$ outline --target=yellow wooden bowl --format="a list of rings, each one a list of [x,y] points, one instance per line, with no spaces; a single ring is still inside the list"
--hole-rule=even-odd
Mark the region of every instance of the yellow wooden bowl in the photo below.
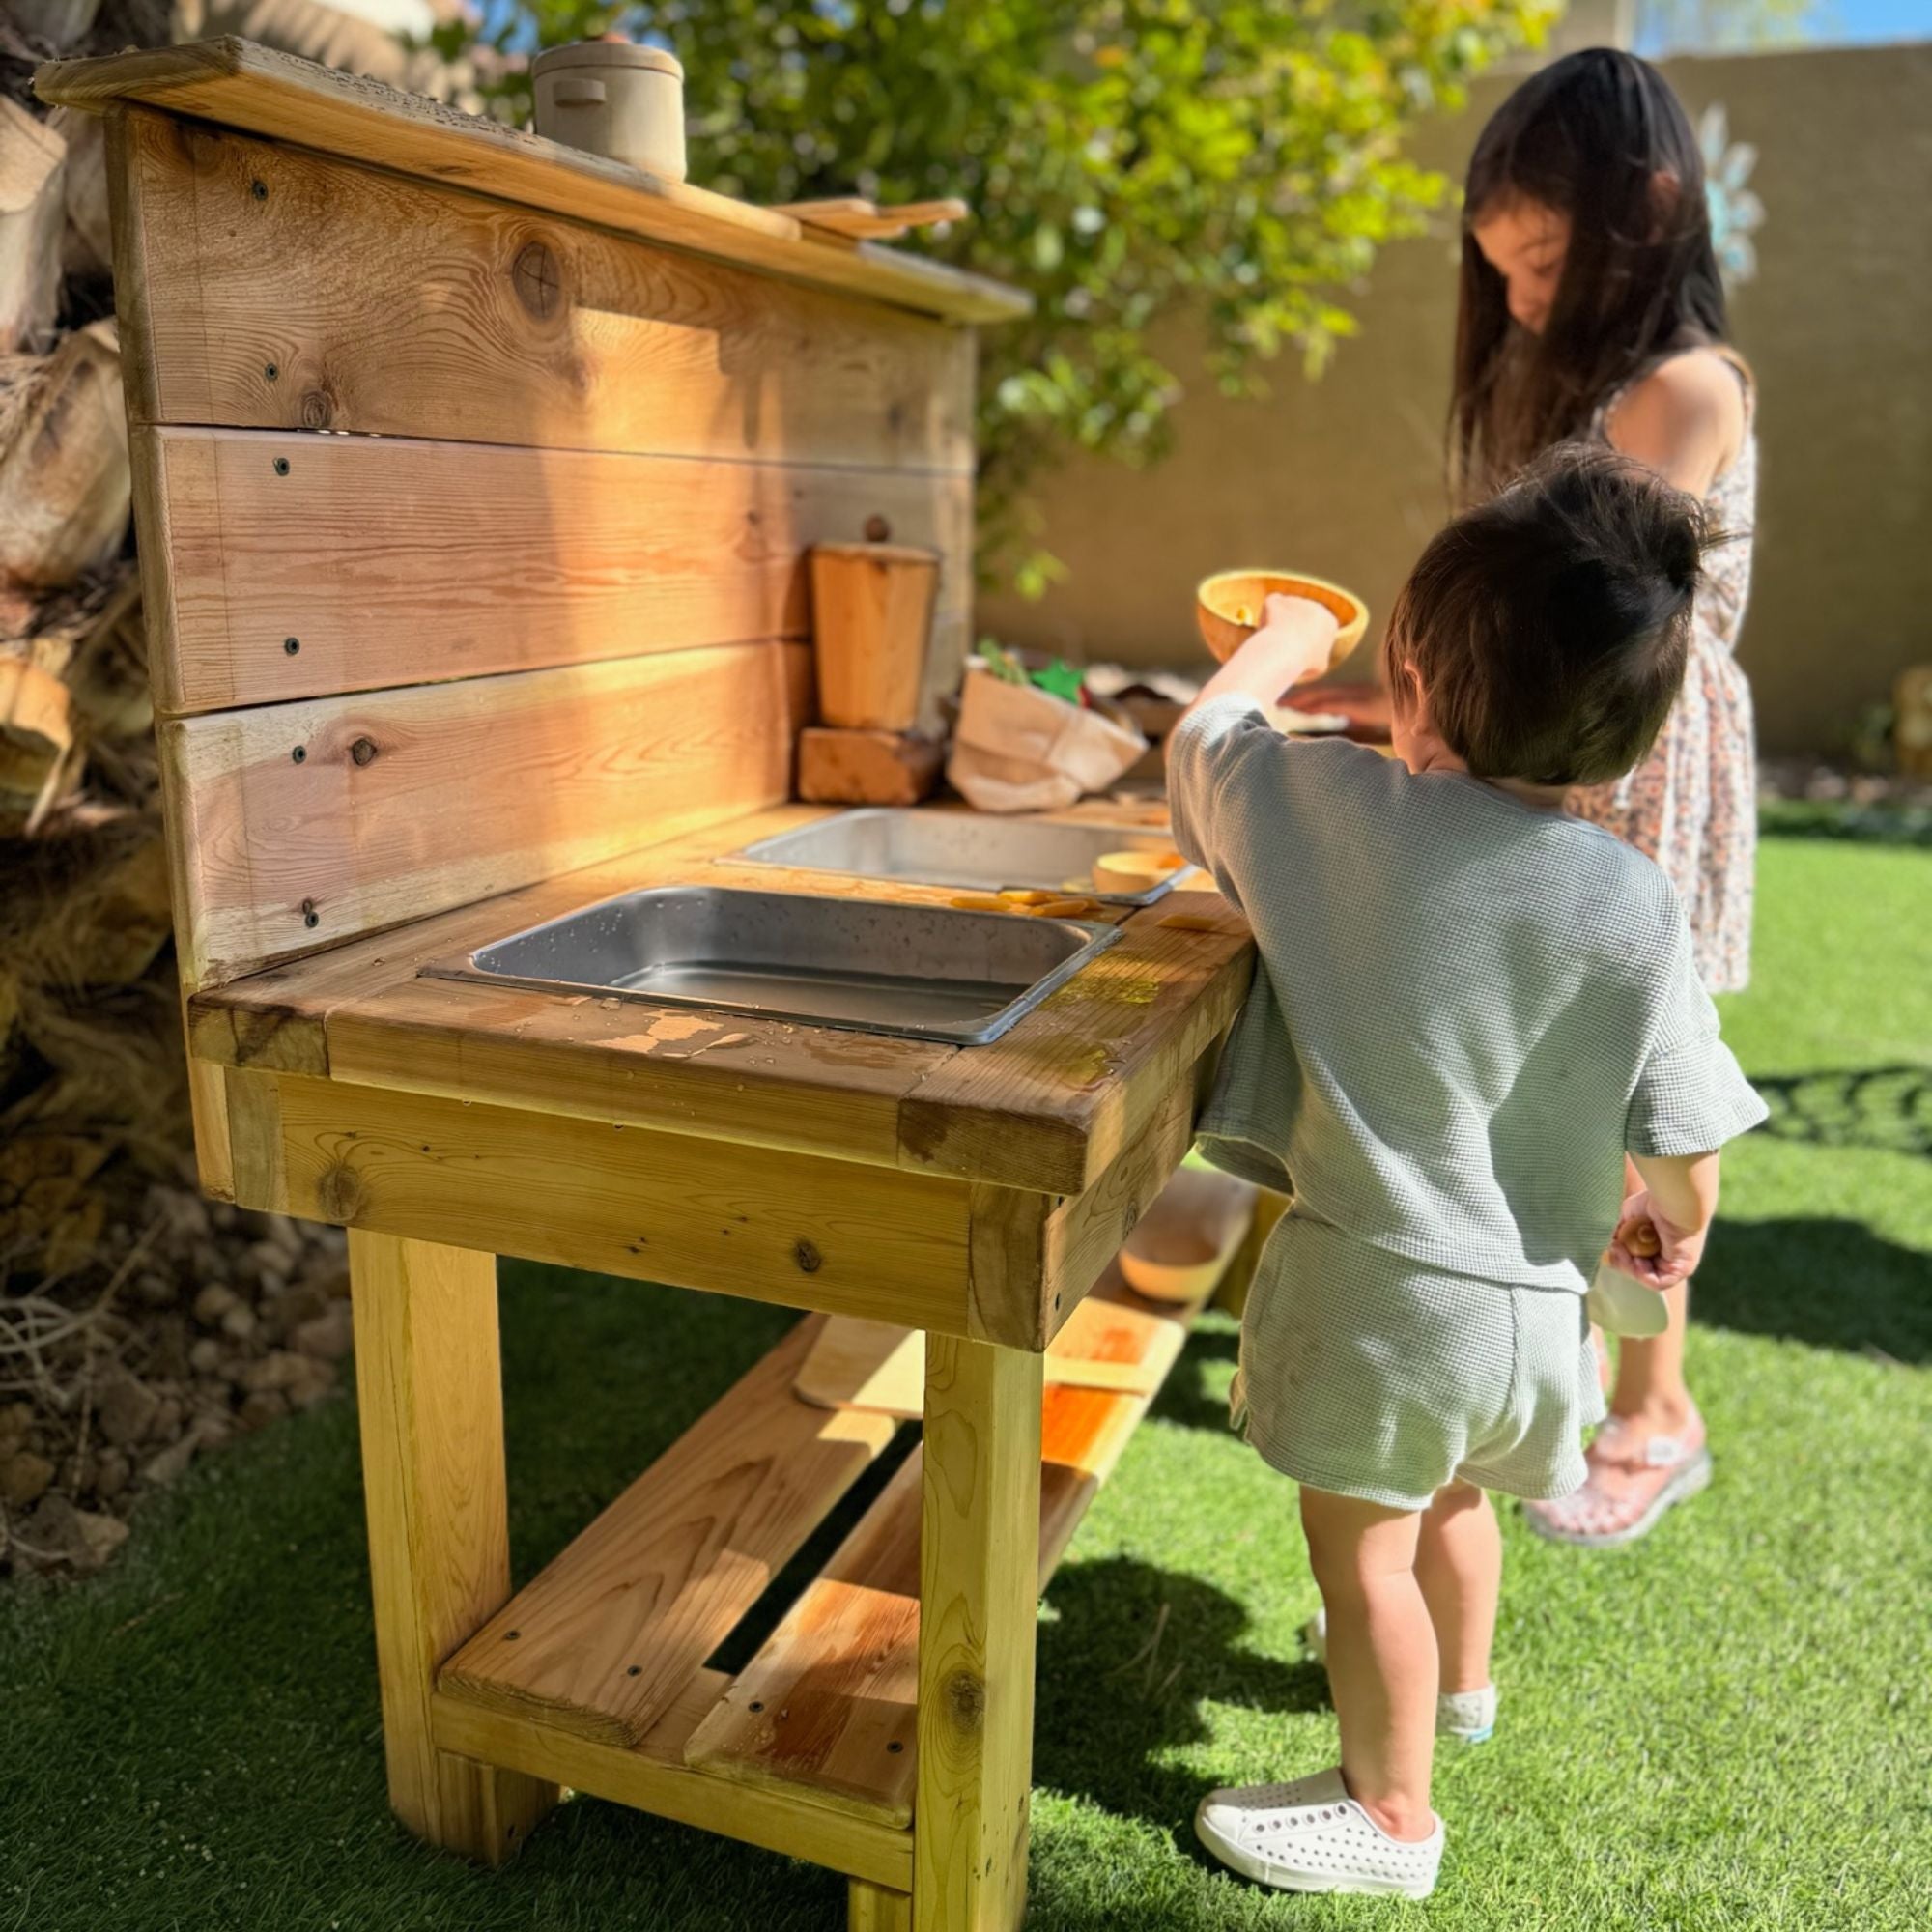
[[[1364,601],[1341,586],[1309,576],[1277,572],[1246,570],[1220,573],[1203,580],[1197,590],[1197,621],[1203,639],[1217,660],[1225,662],[1261,624],[1266,598],[1272,594],[1301,595],[1324,606],[1336,616],[1339,627],[1329,668],[1350,653],[1364,637],[1370,614]]]
[[[1095,860],[1093,870],[1094,887],[1102,892],[1130,895],[1150,891],[1164,879],[1182,868],[1186,862],[1177,853],[1148,850],[1132,850],[1105,854]]]

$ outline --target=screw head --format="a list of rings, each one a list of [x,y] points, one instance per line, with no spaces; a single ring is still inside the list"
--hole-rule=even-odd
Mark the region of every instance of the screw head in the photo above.
[[[265,365],[264,371],[265,379],[271,383],[277,380],[280,372],[277,364],[270,362]]]
[[[279,476],[287,476],[290,472],[291,467],[289,459],[285,457],[276,457],[273,462],[274,473]]]
[[[266,201],[269,191],[265,183],[259,179],[253,179],[250,185],[250,191],[253,198],[259,202]]]
[[[292,761],[298,765],[305,762],[306,751],[304,746],[298,745],[292,749]]]
[[[900,1754],[903,1749],[902,1741],[894,1740],[888,1743],[887,1748],[890,1754]]]
[[[305,927],[312,929],[318,926],[320,923],[320,914],[314,911],[309,911],[304,916],[304,923]]]
[[[505,1640],[509,1640],[513,1641],[519,1639],[521,1635],[520,1630],[511,1630],[505,1633]]]
[[[283,648],[286,654],[292,657],[299,653],[300,646],[299,639],[292,636],[284,639]]]
[[[749,1710],[753,1713],[761,1713],[764,1707],[762,1700],[753,1700],[749,1705]]]

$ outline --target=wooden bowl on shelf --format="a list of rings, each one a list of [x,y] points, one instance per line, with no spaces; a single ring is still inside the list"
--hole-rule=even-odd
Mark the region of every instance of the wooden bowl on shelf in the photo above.
[[[1223,572],[1203,580],[1197,590],[1197,621],[1202,639],[1215,658],[1223,663],[1261,626],[1266,597],[1275,594],[1302,596],[1324,606],[1336,616],[1339,628],[1328,668],[1341,662],[1361,642],[1369,620],[1369,609],[1361,599],[1341,586],[1302,574],[1249,570]]]

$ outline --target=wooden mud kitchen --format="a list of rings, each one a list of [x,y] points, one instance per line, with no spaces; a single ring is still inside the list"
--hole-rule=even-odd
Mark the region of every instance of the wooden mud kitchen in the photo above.
[[[1037,1595],[1157,1386],[1188,1317],[1125,1292],[1113,1258],[1186,1152],[1202,1088],[1252,969],[1241,923],[1208,895],[1108,909],[1082,966],[987,1044],[814,1024],[467,970],[477,950],[623,895],[771,895],[876,922],[1054,931],[1052,923],[954,910],[949,888],[731,856],[830,812],[786,802],[810,692],[809,547],[884,537],[942,554],[929,697],[958,678],[970,621],[975,327],[1025,312],[1012,292],[881,245],[633,170],[233,40],[43,69],[42,95],[107,118],[119,312],[201,1174],[213,1196],[348,1226],[387,1784],[396,1813],[420,1837],[495,1863],[511,1853],[568,1786],[845,1873],[854,1927],[1008,1932],[1025,1912]],[[495,1271],[498,1253],[794,1307],[807,1318],[533,1580],[511,1591]],[[892,1406],[819,1406],[794,1385],[833,1317],[923,1333],[923,1441],[735,1676],[711,1667],[720,1644],[901,1427]]]

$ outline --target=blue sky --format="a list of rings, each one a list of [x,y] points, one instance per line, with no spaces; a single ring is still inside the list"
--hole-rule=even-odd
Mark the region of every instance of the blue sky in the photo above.
[[[1835,28],[1825,37],[1833,42],[1871,41],[1932,38],[1932,0],[1835,0]]]

